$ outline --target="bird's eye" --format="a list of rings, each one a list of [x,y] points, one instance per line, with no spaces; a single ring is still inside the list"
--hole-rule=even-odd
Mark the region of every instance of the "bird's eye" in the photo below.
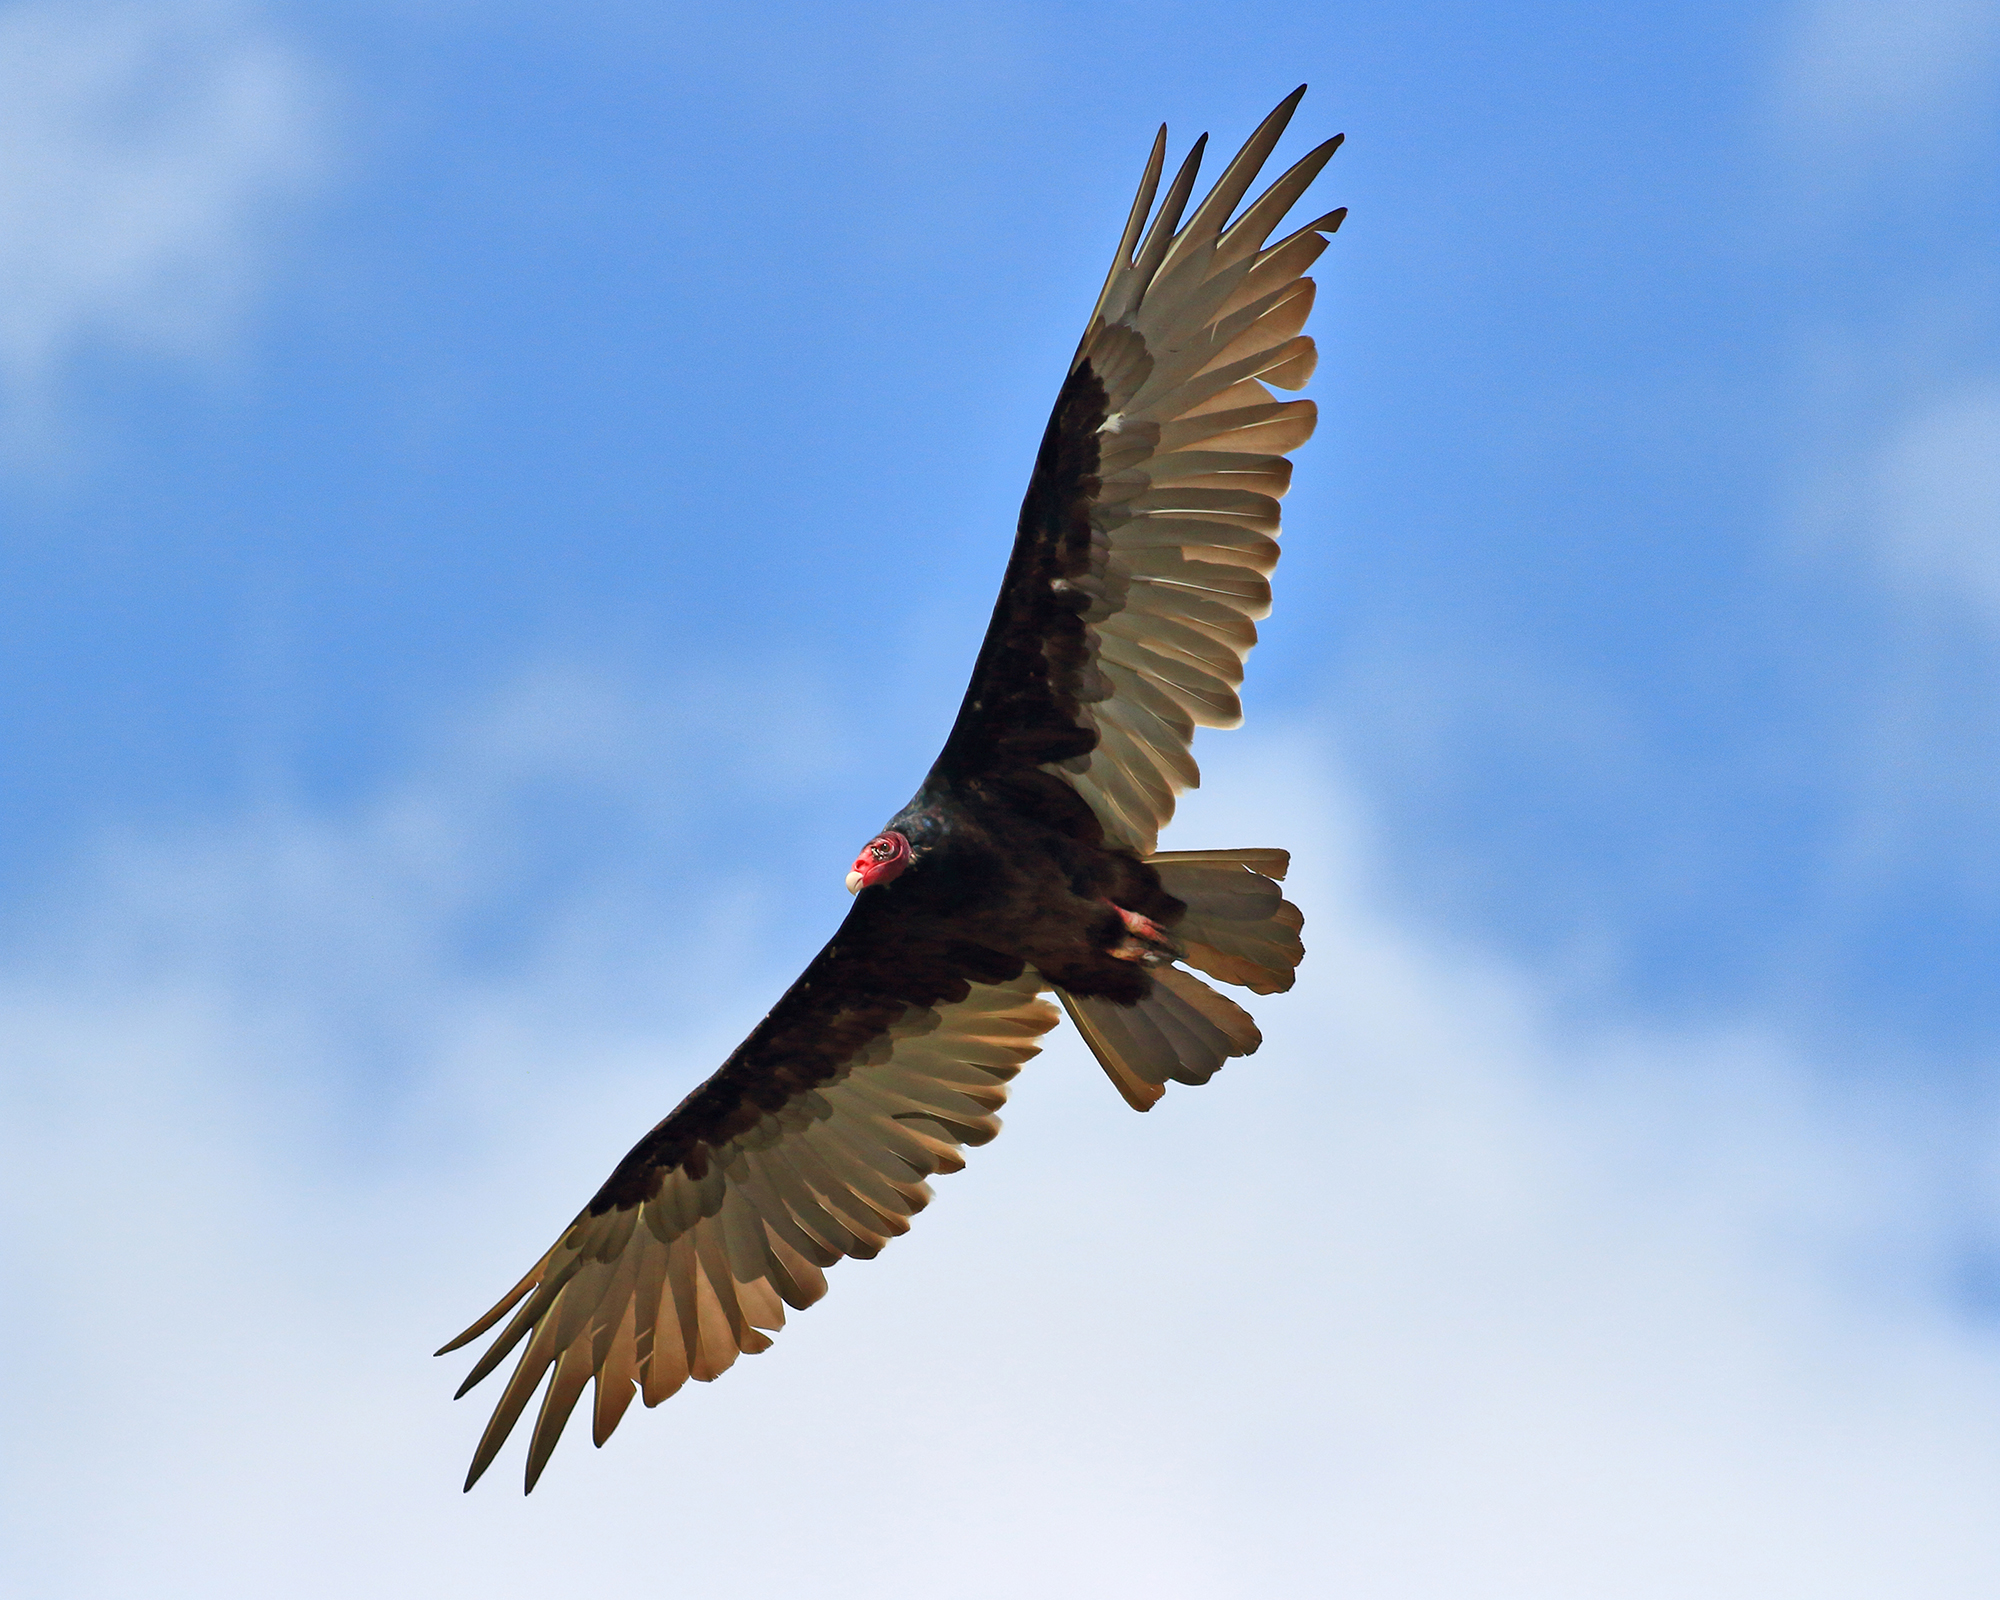
[[[879,840],[870,845],[869,852],[876,860],[885,860],[896,853],[894,845],[886,840]]]

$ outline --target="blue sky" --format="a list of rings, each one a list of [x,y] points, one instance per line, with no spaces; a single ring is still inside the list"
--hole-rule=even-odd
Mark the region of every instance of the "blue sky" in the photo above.
[[[1968,0],[1816,0],[1796,5],[824,8],[133,3],[0,6],[0,1025],[10,1282],[48,1312],[7,1332],[8,1540],[50,1594],[265,1592],[301,1549],[327,1594],[478,1573],[497,1593],[658,1571],[656,1535],[683,1520],[755,1555],[687,1557],[711,1593],[844,1592],[1003,1540],[963,1593],[1311,1594],[1333,1573],[1355,1595],[1847,1594],[1988,1594],[2000,1576],[2000,1191],[1993,1069],[2000,1038],[2000,255],[2000,8]],[[1319,187],[1353,214],[1318,270],[1321,433],[1300,455],[1276,610],[1252,665],[1244,732],[1204,737],[1205,789],[1167,842],[1291,844],[1312,954],[1298,993],[1263,1005],[1267,1050],[1140,1121],[1061,1043],[1025,1077],[1008,1131],[881,1262],[850,1270],[769,1357],[559,1460],[533,1502],[454,1490],[477,1423],[425,1353],[512,1280],[636,1134],[718,1061],[835,923],[850,855],[915,786],[963,689],[1038,433],[1158,121],[1231,144],[1299,79],[1313,84],[1290,143],[1350,136]],[[630,1515],[579,1555],[566,1516],[614,1505]],[[755,1507],[826,1493],[781,1540]],[[902,1519],[847,1482],[915,1483]]]

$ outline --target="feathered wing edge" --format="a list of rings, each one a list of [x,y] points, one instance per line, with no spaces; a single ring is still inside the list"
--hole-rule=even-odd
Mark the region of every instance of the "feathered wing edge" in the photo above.
[[[1342,142],[1331,138],[1299,160],[1231,221],[1229,216],[1253,184],[1305,91],[1300,87],[1263,121],[1183,225],[1205,141],[1198,141],[1153,211],[1164,162],[1164,128],[1156,139],[1116,255],[1072,367],[1087,363],[1106,388],[1108,415],[1098,430],[1099,489],[1090,509],[1093,550],[1089,575],[1072,580],[1089,646],[1081,690],[1082,718],[1098,736],[1095,750],[1052,766],[1085,797],[1112,840],[1140,854],[1151,852],[1179,794],[1200,780],[1190,748],[1195,727],[1237,724],[1244,663],[1271,602],[1268,578],[1278,558],[1279,500],[1290,487],[1289,452],[1312,435],[1317,413],[1311,401],[1276,402],[1269,387],[1300,389],[1315,370],[1314,342],[1301,332],[1313,301],[1313,282],[1304,276],[1346,214],[1333,210],[1269,245],[1266,240]]]
[[[974,985],[964,1001],[911,1010],[848,1063],[834,1080],[795,1096],[739,1138],[665,1173],[645,1202],[578,1216],[550,1251],[497,1305],[437,1353],[458,1349],[513,1314],[458,1390],[460,1397],[495,1371],[517,1345],[522,1350],[475,1452],[465,1488],[485,1473],[546,1377],[529,1445],[525,1482],[532,1491],[587,1383],[594,1382],[593,1439],[601,1447],[637,1394],[655,1406],[691,1379],[710,1382],[742,1355],[767,1349],[789,1306],[800,1310],[825,1294],[824,1269],[844,1257],[873,1257],[932,1198],[927,1178],[963,1167],[962,1146],[983,1144],[997,1134],[1008,1083],[1058,1018],[1033,971],[1007,984]]]

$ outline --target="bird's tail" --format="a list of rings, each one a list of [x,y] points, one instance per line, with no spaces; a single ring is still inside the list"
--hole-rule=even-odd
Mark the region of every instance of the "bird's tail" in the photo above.
[[[1164,852],[1145,859],[1156,868],[1166,892],[1187,904],[1186,914],[1172,931],[1187,964],[1225,982],[1266,994],[1290,989],[1303,953],[1301,912],[1284,898],[1278,884],[1288,869],[1289,853],[1276,849]],[[1154,968],[1152,991],[1134,1006],[1057,990],[1058,997],[1115,1086],[1134,1109],[1148,1111],[1170,1082],[1205,1083],[1228,1058],[1252,1054],[1262,1041],[1255,1021],[1242,1008],[1178,965]]]

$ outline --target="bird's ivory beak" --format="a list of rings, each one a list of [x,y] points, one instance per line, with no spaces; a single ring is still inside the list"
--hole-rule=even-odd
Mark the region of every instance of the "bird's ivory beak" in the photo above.
[[[859,889],[864,886],[864,878],[859,870],[851,870],[846,876],[845,880],[847,889],[850,894],[858,893]]]

